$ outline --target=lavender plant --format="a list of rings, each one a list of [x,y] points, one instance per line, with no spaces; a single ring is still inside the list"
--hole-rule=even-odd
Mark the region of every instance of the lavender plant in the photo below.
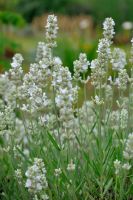
[[[125,51],[113,46],[114,26],[115,24],[112,18],[106,18],[103,24],[103,38],[99,40],[97,55],[96,59],[89,62],[85,53],[81,53],[76,61],[74,61],[74,75],[71,74],[68,67],[64,67],[60,58],[54,56],[53,50],[57,45],[56,39],[58,27],[57,22],[57,17],[53,15],[49,15],[47,20],[46,31],[46,40],[38,43],[35,61],[31,64],[27,73],[24,73],[22,66],[23,58],[21,54],[16,54],[13,58],[11,65],[11,69],[0,77],[0,164],[1,168],[0,179],[0,199],[21,200],[19,199],[27,200],[31,199],[38,200],[44,200],[48,199],[52,200],[108,200],[129,200],[133,198],[133,164],[132,160],[133,156],[133,127],[132,123],[133,117],[133,74],[132,70],[133,60],[133,39],[131,42],[131,57],[130,61],[127,60]],[[87,86],[89,80],[94,90],[94,95],[87,99]],[[79,90],[83,89],[84,93],[83,97],[84,101],[81,107],[79,107]],[[132,65],[128,74],[126,67],[128,62]],[[88,75],[88,68],[92,69],[89,77]],[[110,76],[109,70],[112,69],[112,76]]]

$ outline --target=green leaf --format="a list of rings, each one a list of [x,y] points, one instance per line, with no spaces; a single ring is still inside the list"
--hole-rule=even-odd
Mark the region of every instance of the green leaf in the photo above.
[[[108,182],[106,186],[105,185],[105,189],[103,193],[103,197],[105,195],[111,186],[113,181],[113,178],[111,178]]]
[[[57,142],[50,132],[48,132],[48,137],[51,142],[55,148],[59,151],[61,151],[61,149],[58,144]]]
[[[66,174],[65,171],[62,170],[62,178],[67,181],[71,186],[72,184]]]

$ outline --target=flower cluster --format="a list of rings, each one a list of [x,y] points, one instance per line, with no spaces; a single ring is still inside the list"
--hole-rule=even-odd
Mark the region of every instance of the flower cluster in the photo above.
[[[110,116],[110,123],[112,128],[116,130],[120,129],[118,128],[125,129],[127,127],[128,121],[128,112],[126,108],[122,108],[121,110],[112,111],[111,115]]]
[[[120,113],[119,117],[120,121],[120,126],[123,130],[124,129],[127,127],[128,121],[128,113],[127,109],[123,108]]]
[[[78,81],[84,82],[85,81],[85,82],[89,80],[89,76],[88,75],[87,80],[83,80],[82,79],[81,74],[84,75],[85,75],[85,74],[88,70],[88,65],[89,67],[90,63],[87,59],[87,58],[86,54],[82,53],[79,55],[79,60],[74,61],[74,78],[77,82]]]
[[[15,176],[19,184],[23,183],[22,182],[22,180],[23,178],[21,169],[17,169],[16,171],[15,169]]]
[[[109,39],[107,40],[111,42],[112,39],[114,34],[115,34],[114,29],[115,23],[112,18],[106,18],[103,24],[103,29],[104,31],[103,32],[104,38]]]
[[[97,106],[104,104],[104,103],[103,99],[100,99],[100,97],[96,95],[93,100],[94,104],[99,105]]]
[[[127,62],[126,61],[126,55],[124,51],[118,48],[114,48],[113,52],[112,53],[112,57],[111,61],[112,65],[112,69],[116,71],[119,71],[124,68]]]
[[[39,111],[43,111],[49,104],[48,98],[47,97],[45,93],[46,92],[41,91],[43,90],[36,85],[34,84],[30,86],[27,91],[28,98],[28,102],[27,104],[23,104],[22,109],[24,111],[31,113],[31,114],[36,113]]]
[[[115,173],[117,175],[119,175],[122,169],[128,171],[133,167],[133,164],[131,162],[133,158],[133,133],[130,133],[124,143],[125,144],[125,148],[123,152],[123,156],[125,160],[125,161],[123,164],[121,161],[117,160],[114,161]]]
[[[14,134],[15,123],[16,117],[15,119],[15,114],[12,108],[10,107],[12,106],[3,105],[2,109],[1,107],[0,116],[0,134],[2,134],[2,135],[6,133],[10,134]]]
[[[9,71],[9,75],[11,80],[13,81],[15,85],[21,84],[23,76],[22,63],[24,59],[23,58],[21,54],[15,54],[15,56],[13,58],[13,62],[11,63],[11,67],[12,67]]]
[[[93,85],[97,88],[101,87],[99,85],[100,81],[101,83],[104,77],[105,77],[105,73],[106,73],[103,67],[102,69],[100,66],[100,64],[98,60],[99,59],[96,59],[92,60],[90,68],[91,68],[91,73],[92,85]]]
[[[75,169],[75,163],[74,165],[73,160],[70,160],[72,161],[68,164],[67,169],[69,171],[74,171]]]
[[[125,159],[130,160],[133,158],[133,133],[130,133],[127,140],[126,141],[125,145],[125,149],[123,153]]]
[[[60,176],[62,172],[61,168],[57,168],[56,170],[55,168],[55,176],[58,177]]]
[[[38,42],[38,44],[36,52],[36,61],[37,63],[42,60],[45,56],[46,52],[46,46],[44,42]]]
[[[124,91],[125,89],[126,91],[128,80],[129,82],[129,77],[127,73],[126,69],[121,69],[119,72],[117,82],[119,90],[120,89]]]
[[[98,58],[92,61],[91,64],[90,68],[92,69],[91,75],[92,83],[96,88],[103,86],[104,88],[104,84],[103,83],[105,78],[106,72],[106,68],[104,67],[106,67],[111,55],[110,46],[110,45],[109,41],[105,38],[104,38],[100,40],[98,46],[98,51],[97,49],[98,54]]]
[[[121,162],[120,161],[116,159],[114,162],[115,172],[116,175],[118,175],[120,171],[121,167]]]
[[[109,41],[105,38],[104,38],[100,40],[98,46],[98,51],[97,49],[98,55],[98,60],[101,67],[106,67],[104,66],[108,63],[107,62],[109,59],[111,55],[110,46]]]
[[[46,31],[46,39],[48,43],[48,46],[51,48],[56,46],[56,44],[55,40],[57,36],[57,32],[58,28],[57,23],[57,17],[53,15],[49,15],[47,20]]]
[[[25,186],[32,195],[34,195],[34,199],[36,196],[42,198],[40,199],[44,200],[48,199],[48,196],[46,194],[46,190],[48,186],[47,180],[46,177],[46,171],[45,166],[42,159],[36,158],[35,157],[33,165],[29,167],[28,168],[25,174],[27,178],[25,185]]]
[[[121,161],[120,161],[116,159],[114,162],[115,172],[115,173],[118,177],[122,171],[122,170],[127,171],[129,171],[130,170],[132,166],[127,162],[127,163],[122,164]]]
[[[96,59],[91,62],[91,66],[92,72],[91,74],[92,84],[97,88],[101,87],[101,84],[104,88],[105,87],[104,83],[106,78],[107,68],[108,63],[111,58],[111,53],[110,46],[112,42],[111,40],[112,40],[114,33],[114,26],[115,24],[112,18],[106,18],[103,24],[103,30],[104,28],[103,35],[104,37],[101,39],[100,40],[98,45],[98,49],[97,51],[98,55],[97,59]]]
[[[92,101],[87,101],[83,103],[82,107],[78,109],[77,113],[78,119],[79,117],[80,122],[85,129],[88,127],[89,127],[89,130],[91,128],[93,123],[94,123],[95,115],[93,111],[94,106]],[[80,127],[80,124],[79,125]]]
[[[63,138],[70,139],[72,139],[74,136],[73,131],[74,121],[73,104],[75,101],[76,96],[77,92],[77,88],[74,88],[72,84],[72,79],[71,74],[68,69],[69,68],[65,68],[60,65],[56,66],[56,71],[53,72],[53,78],[52,85],[54,86],[55,92],[55,101],[57,108],[59,111],[59,115],[58,117],[61,124],[61,127],[64,129],[60,132],[64,133],[62,135],[62,141],[63,139]]]

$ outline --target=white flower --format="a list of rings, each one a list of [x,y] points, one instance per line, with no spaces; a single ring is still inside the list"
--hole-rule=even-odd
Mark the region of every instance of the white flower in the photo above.
[[[27,179],[25,186],[25,187],[30,188],[32,185],[32,181],[29,179]],[[28,173],[25,174],[28,175]]]
[[[112,65],[112,69],[118,71],[121,69],[123,69],[127,63],[126,60],[126,55],[124,51],[119,48],[114,48],[113,52],[112,53],[112,57],[111,61]]]
[[[94,99],[93,100],[96,105],[102,105],[104,103],[103,99],[100,99],[99,96],[95,95]]]
[[[113,37],[114,33],[114,25],[115,25],[113,20],[111,19],[113,18],[106,18],[104,24],[103,22],[103,27],[104,31],[103,32],[104,38],[103,38],[99,40],[98,49],[97,51],[98,55],[97,59],[96,59],[91,62],[91,67],[90,65],[91,71],[91,75],[92,83],[98,90],[101,87],[105,88],[105,84],[104,84],[107,71],[106,71],[108,67],[108,63],[111,57],[111,52],[110,47],[112,42],[111,41]]]
[[[115,172],[116,175],[118,175],[120,171],[121,167],[121,162],[120,161],[116,159],[114,162]]]
[[[42,190],[42,185],[39,183],[38,182],[36,186],[37,190]]]
[[[123,129],[127,127],[128,121],[128,113],[127,109],[123,108],[120,113],[119,120],[120,118],[120,127]]]
[[[13,58],[13,62],[11,64],[12,68],[16,68],[21,66],[23,60],[24,60],[21,54],[15,54],[15,56]]]
[[[98,46],[98,51],[97,49],[98,55],[98,60],[100,64],[101,67],[105,67],[105,65],[109,59],[111,55],[110,46],[110,45],[109,41],[105,38],[101,39],[100,40]]]
[[[125,149],[123,153],[124,157],[124,158],[128,160],[133,159],[133,133],[130,133],[127,140],[126,139],[125,145]]]
[[[55,168],[55,173],[54,173],[56,177],[59,177],[60,176],[62,172],[61,168],[57,168],[56,170]]]
[[[36,54],[36,62],[38,62],[43,59],[43,58],[46,54],[46,46],[44,42],[38,42],[38,44]]]
[[[19,85],[22,83],[23,74],[22,63],[24,59],[23,58],[21,54],[15,54],[13,58],[13,62],[11,63],[11,67],[12,67],[9,71],[8,73],[9,77],[13,83],[14,84],[18,86]]]
[[[131,169],[131,165],[128,163],[124,163],[122,167],[122,168],[126,170],[130,170]]]
[[[75,169],[75,163],[74,165],[73,160],[70,160],[72,161],[68,164],[67,169],[69,171],[74,171]]]
[[[74,116],[73,109],[73,103],[74,103],[76,99],[77,90],[76,86],[75,89],[72,84],[72,79],[70,71],[69,72],[68,68],[64,68],[64,67],[60,65],[56,65],[56,69],[53,74],[53,77],[52,84],[54,87],[56,96],[55,97],[55,102],[59,113],[58,116],[59,121],[61,126],[61,130],[60,130],[62,134],[61,135],[61,140],[63,143],[64,139],[72,139],[74,138],[73,129]]]
[[[54,65],[62,65],[62,62],[60,58],[58,57],[54,57]]]
[[[1,112],[0,110],[0,131],[4,130],[6,127],[5,117],[4,112]]]
[[[49,15],[47,19],[46,32],[46,39],[48,43],[47,45],[51,48],[56,46],[56,44],[55,40],[57,36],[57,32],[58,28],[57,23],[57,17],[53,15]]]
[[[99,63],[97,59],[93,60],[92,61],[90,67],[92,69],[94,69],[98,67],[99,65]]]
[[[21,169],[17,169],[16,171],[15,169],[15,176],[18,181],[19,184],[23,183],[22,182],[22,177],[23,179],[22,174],[22,173]]]
[[[48,186],[48,184],[46,178],[46,171],[45,166],[42,160],[43,159],[35,158],[34,161],[33,165],[29,167],[28,168],[25,174],[27,178],[25,185],[25,186],[31,194],[35,195],[33,196],[40,195],[46,195],[46,190]]]
[[[128,81],[129,80],[129,76],[128,75],[126,69],[123,69],[119,70],[117,82],[118,84],[118,88],[122,90],[126,90]]]
[[[111,38],[112,40],[114,33],[115,35],[114,29],[115,23],[113,19],[111,18],[106,18],[103,24],[103,28],[104,32],[103,33],[104,37],[110,41],[111,43]]]
[[[85,74],[87,72],[88,68],[88,67],[90,64],[90,63],[87,59],[87,57],[85,53],[81,53],[79,56],[79,60],[74,61],[73,65],[74,63],[74,79],[77,80],[82,81],[81,74]]]

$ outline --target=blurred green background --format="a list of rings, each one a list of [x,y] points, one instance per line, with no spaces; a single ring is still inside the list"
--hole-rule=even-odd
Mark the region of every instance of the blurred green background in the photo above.
[[[72,72],[73,70],[73,60],[77,58],[80,52],[86,52],[89,60],[91,60],[96,56],[96,52],[97,44],[99,39],[102,35],[102,23],[105,17],[111,17],[115,20],[117,33],[114,39],[114,45],[121,47],[125,49],[129,52],[130,41],[132,36],[133,24],[133,0],[0,0],[0,72],[9,69],[12,56],[17,52],[22,53],[25,59],[24,64],[25,70],[28,70],[29,64],[30,62],[34,62],[35,52],[38,41],[45,41],[44,32],[44,28],[46,23],[47,15],[52,12],[58,16],[59,25],[58,46],[55,50],[55,55],[60,56],[63,61],[65,66],[69,66]]]

